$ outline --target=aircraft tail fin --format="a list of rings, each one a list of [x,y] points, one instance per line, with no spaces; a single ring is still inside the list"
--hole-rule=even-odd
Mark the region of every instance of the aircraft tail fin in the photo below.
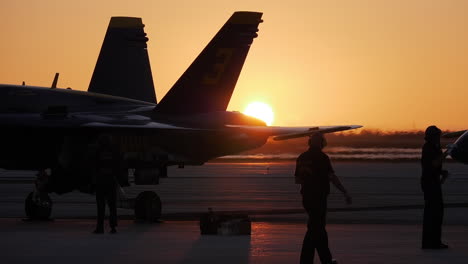
[[[148,41],[141,18],[129,17],[112,17],[109,24],[101,49],[89,86],[87,91],[98,93],[124,97],[148,102],[152,103],[156,103],[156,98],[146,42]]]
[[[181,115],[179,114],[200,113],[218,111],[225,111],[228,105],[247,55],[254,38],[257,37],[258,26],[261,21],[262,13],[254,12],[235,12],[224,25],[179,79],[155,108],[155,113]]]

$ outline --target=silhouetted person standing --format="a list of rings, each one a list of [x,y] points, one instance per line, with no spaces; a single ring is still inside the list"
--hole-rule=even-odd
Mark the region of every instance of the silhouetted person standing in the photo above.
[[[109,224],[111,228],[111,233],[116,233],[117,219],[117,211],[116,204],[118,183],[116,178],[120,172],[120,160],[118,151],[112,146],[109,136],[101,136],[98,141],[98,145],[96,153],[96,165],[95,181],[94,179],[95,186],[97,209],[97,225],[94,233],[104,233],[104,223],[105,209],[106,201],[109,208]]]
[[[429,126],[425,132],[425,143],[422,150],[422,156],[421,160],[422,168],[421,186],[424,193],[424,200],[425,200],[423,225],[422,244],[422,249],[444,249],[449,247],[441,242],[441,228],[443,221],[444,208],[441,185],[444,182],[448,175],[447,171],[442,169],[442,163],[446,155],[447,154],[442,153],[440,141],[441,130],[435,126]]]
[[[331,253],[328,246],[328,236],[325,228],[326,224],[327,199],[330,192],[330,181],[344,194],[348,205],[353,201],[339,179],[335,174],[328,156],[322,150],[326,145],[326,140],[321,133],[317,133],[310,136],[308,143],[310,148],[298,157],[296,164],[296,169],[295,173],[296,183],[301,184],[302,203],[309,217],[307,228],[303,243],[300,260],[301,264],[308,264],[313,263],[315,251],[316,249],[322,264],[334,263],[338,263],[332,257]]]

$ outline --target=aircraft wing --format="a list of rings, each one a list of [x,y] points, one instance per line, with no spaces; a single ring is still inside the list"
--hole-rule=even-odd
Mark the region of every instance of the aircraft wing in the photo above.
[[[50,117],[39,114],[0,114],[0,123],[4,126],[26,127],[39,128],[83,128],[126,129],[130,128],[135,129],[148,129],[181,130],[192,131],[197,130],[201,131],[216,130],[220,128],[183,126],[170,123],[160,122],[153,120],[149,117],[136,114],[127,114],[123,115],[119,114],[99,114],[77,113],[60,117]],[[261,126],[231,125],[226,125],[226,128],[242,130],[260,134],[271,137],[275,140],[284,140],[309,136],[317,132],[324,133],[330,133],[359,128],[363,126],[356,125],[342,126],[321,126],[299,127]]]
[[[231,125],[227,125],[227,127],[238,128],[248,130],[254,132],[263,133],[273,137],[273,139],[278,141],[296,138],[309,136],[313,134],[318,132],[323,133],[330,133],[360,128],[363,127],[359,125],[337,126],[328,126],[294,127],[290,127],[268,126],[263,127],[259,126],[247,126]]]
[[[447,138],[452,138],[459,137],[464,134],[467,130],[462,130],[460,131],[452,132],[443,134],[442,137]]]

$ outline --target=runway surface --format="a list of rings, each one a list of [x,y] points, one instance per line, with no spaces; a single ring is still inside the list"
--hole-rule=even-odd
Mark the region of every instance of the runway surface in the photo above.
[[[91,235],[94,228],[95,206],[94,197],[76,192],[60,196],[52,195],[54,201],[53,222],[25,222],[23,204],[26,196],[31,190],[35,172],[0,171],[0,263],[196,263],[297,263],[305,230],[306,217],[302,212],[298,190],[293,178],[294,162],[281,163],[211,163],[201,167],[170,168],[169,177],[156,186],[133,186],[125,189],[129,196],[136,196],[141,190],[153,190],[159,193],[164,204],[163,211],[165,222],[157,224],[137,224],[130,220],[133,214],[131,210],[119,209],[120,220],[117,234]],[[452,174],[444,186],[444,195],[447,206],[442,237],[452,248],[441,251],[420,250],[420,244],[423,197],[419,185],[420,168],[417,162],[392,163],[386,162],[335,162],[335,169],[354,198],[353,206],[345,206],[343,197],[333,188],[329,201],[328,228],[332,252],[340,264],[367,263],[389,264],[404,263],[468,263],[468,166],[452,163],[446,165]],[[251,236],[201,236],[196,219],[199,212],[205,212],[209,206],[216,211],[248,211],[253,219]]]
[[[199,167],[169,168],[169,177],[161,180],[161,184],[156,186],[133,186],[124,189],[129,197],[135,197],[141,190],[154,190],[159,194],[163,203],[163,213],[167,220],[180,218],[180,215],[194,216],[210,207],[215,211],[247,211],[259,220],[296,221],[304,222],[305,216],[302,212],[298,185],[294,184],[294,162],[289,162],[275,163],[209,163]],[[420,223],[422,212],[423,198],[419,183],[420,167],[418,162],[334,162],[335,170],[353,197],[353,205],[346,207],[343,197],[333,187],[329,200],[329,221],[333,223],[375,223],[408,224]],[[468,224],[468,166],[455,163],[448,163],[447,168],[452,174],[443,187],[445,202],[447,206],[445,224]],[[0,217],[24,217],[24,198],[31,191],[35,172],[9,171],[0,171]],[[51,195],[54,202],[53,218],[94,218],[96,209],[93,196],[76,192],[63,195]],[[130,217],[134,213],[130,210],[119,209],[119,215]]]
[[[94,226],[94,220],[59,220],[39,223],[23,222],[17,219],[0,219],[0,255],[1,263],[17,264],[28,263],[111,263],[115,264],[126,263],[203,264],[208,263],[239,264],[275,264],[298,263],[302,241],[305,230],[305,224],[258,222],[252,224],[253,231],[251,236],[201,236],[196,221],[177,221],[151,225],[138,225],[130,221],[121,221],[116,235],[110,234],[95,235],[90,232]],[[416,225],[367,225],[357,224],[351,225],[333,224],[328,226],[331,251],[340,264],[407,264],[411,263],[440,264],[446,263],[457,264],[466,264],[468,257],[468,226],[447,226],[444,230],[444,240],[452,246],[449,250],[420,250],[420,228]]]

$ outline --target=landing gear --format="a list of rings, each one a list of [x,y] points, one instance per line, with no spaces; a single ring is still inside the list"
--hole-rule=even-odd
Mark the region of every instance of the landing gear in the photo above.
[[[157,221],[161,216],[161,200],[157,194],[152,191],[144,191],[139,193],[135,200],[133,204],[134,208],[135,218],[138,222],[147,222],[152,223]],[[167,167],[164,163],[154,167],[149,166],[141,168],[136,168],[134,172],[134,179],[135,185],[155,185],[159,184],[159,179],[162,177],[167,177]]]
[[[51,215],[52,207],[52,201],[47,193],[39,194],[35,192],[30,192],[25,201],[25,211],[28,219],[33,220],[49,220]]]
[[[45,169],[43,169],[38,171],[36,175],[37,177],[35,181],[35,188],[33,192],[29,193],[25,201],[25,212],[29,220],[48,220],[51,214],[52,208],[52,201],[46,191],[46,187],[48,183],[49,176]]]
[[[135,217],[137,221],[143,221],[152,223],[157,221],[161,216],[161,212],[162,208],[161,201],[159,197],[155,192],[151,191],[144,191],[139,194],[135,200],[135,208],[134,206]]]

